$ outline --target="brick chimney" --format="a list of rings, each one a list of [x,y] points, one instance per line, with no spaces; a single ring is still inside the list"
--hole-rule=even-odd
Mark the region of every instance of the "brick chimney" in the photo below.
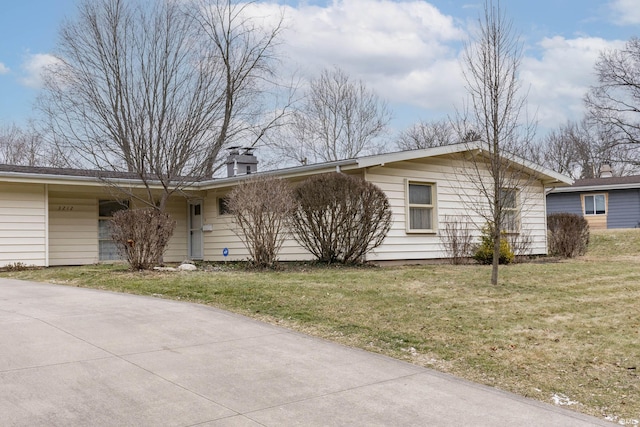
[[[226,163],[227,167],[227,176],[231,177],[248,174],[255,173],[257,172],[257,166],[258,162],[257,158],[253,153],[254,148],[250,147],[241,148],[240,146],[228,147],[229,153]]]

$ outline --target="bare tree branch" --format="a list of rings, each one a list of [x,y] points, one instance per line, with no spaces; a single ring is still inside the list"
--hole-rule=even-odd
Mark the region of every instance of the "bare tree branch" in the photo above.
[[[595,70],[598,77],[598,85],[592,87],[585,97],[585,102],[590,114],[590,118],[601,124],[615,139],[615,143],[640,143],[640,39],[633,37],[628,41],[623,49],[606,51],[602,52],[595,66]]]
[[[292,114],[288,134],[273,147],[284,157],[296,161],[318,162],[351,158],[378,150],[379,137],[384,134],[391,116],[386,104],[361,81],[354,81],[341,68],[324,69],[319,77],[310,81],[308,92],[302,102],[302,106]]]
[[[527,97],[519,97],[518,71],[522,56],[522,45],[500,5],[499,1],[485,0],[484,13],[480,19],[477,31],[472,40],[466,44],[463,56],[463,71],[470,102],[467,112],[458,118],[459,128],[465,130],[465,134],[481,137],[481,150],[475,152],[468,166],[463,172],[481,197],[469,196],[467,201],[475,212],[485,219],[492,235],[493,243],[493,264],[491,282],[497,285],[501,238],[504,230],[515,228],[512,206],[525,196],[522,192],[528,188],[531,177],[523,167],[518,156],[531,141],[535,128],[533,124],[522,125],[522,115],[525,111]]]

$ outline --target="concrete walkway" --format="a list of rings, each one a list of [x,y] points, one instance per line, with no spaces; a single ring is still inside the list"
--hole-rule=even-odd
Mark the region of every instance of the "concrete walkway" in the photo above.
[[[388,358],[335,344],[201,305],[77,288],[0,279],[0,425],[5,426],[408,426],[578,426],[613,425],[603,421]]]

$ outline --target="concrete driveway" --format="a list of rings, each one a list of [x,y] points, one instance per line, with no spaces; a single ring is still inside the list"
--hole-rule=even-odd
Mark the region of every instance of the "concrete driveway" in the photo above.
[[[613,425],[603,421],[388,358],[324,341],[209,307],[187,303],[78,288],[0,279],[0,425],[5,426],[205,426],[463,426],[578,426]]]

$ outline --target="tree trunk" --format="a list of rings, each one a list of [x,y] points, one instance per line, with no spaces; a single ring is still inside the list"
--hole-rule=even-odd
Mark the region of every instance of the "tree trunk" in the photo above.
[[[493,259],[492,266],[491,285],[498,285],[498,279],[500,252],[500,232],[498,227],[496,225],[493,237]]]

